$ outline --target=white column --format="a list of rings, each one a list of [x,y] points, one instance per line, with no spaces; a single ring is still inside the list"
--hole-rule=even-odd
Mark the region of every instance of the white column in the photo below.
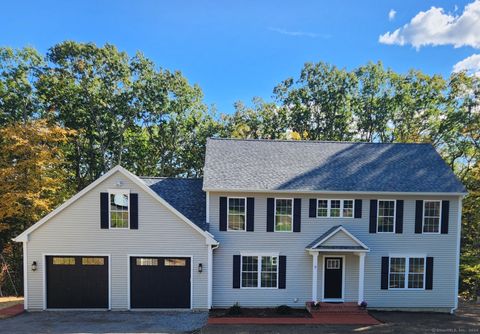
[[[361,303],[364,299],[364,280],[365,260],[365,256],[366,254],[362,252],[363,253],[357,253],[357,254],[359,258],[359,271],[358,290],[358,304],[360,305]]]
[[[27,310],[28,308],[28,301],[29,297],[28,290],[28,269],[29,267],[28,260],[27,241],[23,241],[23,281],[24,289],[23,293],[24,297],[24,309]],[[40,267],[41,271],[46,269]]]
[[[213,280],[212,282],[213,274],[213,254],[212,245],[207,245],[208,249],[208,256],[207,263],[208,261],[207,268],[207,276],[208,292],[207,290],[208,299],[207,304],[208,302],[208,309],[211,309],[212,305],[212,286]]]
[[[318,252],[313,252],[311,253],[312,257],[312,301],[316,302],[317,300],[318,279]]]

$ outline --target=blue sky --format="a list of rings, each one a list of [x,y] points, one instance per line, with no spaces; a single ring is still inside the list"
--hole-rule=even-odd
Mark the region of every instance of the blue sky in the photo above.
[[[207,104],[215,104],[220,112],[232,112],[234,102],[238,100],[249,102],[255,95],[270,100],[274,86],[287,77],[296,77],[305,62],[325,61],[350,70],[367,62],[380,60],[387,66],[403,73],[412,67],[430,73],[450,74],[454,65],[473,55],[480,46],[480,26],[462,22],[480,13],[473,5],[465,16],[464,7],[473,1],[416,1],[412,0],[386,1],[155,1],[140,0],[120,1],[16,1],[4,2],[0,11],[0,45],[13,47],[32,46],[43,52],[56,43],[69,39],[82,42],[111,43],[133,55],[138,49],[163,68],[180,70],[193,83],[198,83],[203,90]],[[460,64],[458,67],[480,72],[480,56]],[[420,14],[414,22],[410,20]]]

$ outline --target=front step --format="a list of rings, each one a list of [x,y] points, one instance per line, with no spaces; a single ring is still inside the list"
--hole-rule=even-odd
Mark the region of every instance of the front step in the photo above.
[[[352,302],[342,303],[328,303],[324,302],[318,303],[318,307],[313,307],[313,304],[311,302],[307,302],[306,305],[307,311],[313,316],[327,313],[332,314],[340,314],[338,313],[347,314],[366,314],[367,310],[359,307],[356,303]]]

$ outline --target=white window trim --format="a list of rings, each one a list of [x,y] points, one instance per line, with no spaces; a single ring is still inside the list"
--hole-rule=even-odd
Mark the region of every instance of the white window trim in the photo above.
[[[397,200],[393,199],[380,199],[378,200],[377,201],[377,213],[376,217],[377,233],[387,233],[394,234],[396,230],[396,222]],[[379,206],[380,201],[384,202],[389,201],[393,201],[394,203],[393,222],[393,229],[390,233],[390,231],[379,231],[379,221],[380,215],[379,217],[379,212],[380,204]],[[384,216],[383,216],[381,217],[386,217]]]
[[[393,291],[397,290],[404,291],[408,290],[415,291],[420,291],[425,290],[426,278],[426,256],[422,255],[393,255],[389,257],[388,283],[388,290],[393,290]],[[409,270],[409,260],[412,258],[423,258],[424,260],[423,277],[423,287],[421,288],[408,288]],[[391,288],[390,285],[391,262],[392,258],[404,258],[405,260],[404,286],[404,288]]]
[[[241,253],[240,258],[240,289],[250,290],[253,289],[260,289],[273,290],[278,289],[279,277],[279,259],[280,257],[278,253]],[[261,281],[262,257],[277,257],[277,269],[276,273],[277,277],[276,282],[276,287],[261,287]],[[257,287],[243,287],[243,282],[242,278],[243,274],[243,256],[250,257],[257,257]]]
[[[338,199],[332,198],[334,199],[317,198],[316,201],[316,218],[330,218],[339,219],[337,218],[353,219],[355,215],[355,200],[353,199]],[[333,200],[339,200],[340,202],[340,216],[331,216],[331,201]],[[352,215],[351,217],[347,217],[343,215],[344,205],[344,201],[352,201]],[[318,216],[319,201],[327,201],[327,216]]]
[[[292,198],[275,198],[274,201],[274,232],[281,232],[288,233],[293,232],[293,228],[294,210],[294,199]],[[292,204],[291,207],[291,229],[288,231],[277,231],[276,222],[276,217],[277,215],[276,210],[277,204],[277,200],[290,200]],[[286,216],[284,215],[279,215],[282,216]]]
[[[441,229],[442,209],[442,201],[440,200],[423,200],[422,209],[422,234],[439,234],[441,233]],[[427,218],[427,216],[425,216],[425,203],[427,202],[438,202],[439,204],[439,212],[438,231],[436,232],[424,232],[425,218]],[[428,218],[435,218],[437,217],[428,216]]]
[[[246,232],[247,226],[247,198],[245,197],[227,197],[227,231],[236,232]],[[244,229],[242,230],[238,230],[230,229],[229,226],[229,215],[230,217],[229,208],[229,200],[232,199],[244,199],[245,203],[245,214],[244,212],[245,218]]]
[[[108,189],[108,219],[109,223],[108,228],[114,230],[121,230],[130,229],[130,212],[131,208],[130,203],[130,189]],[[111,198],[111,194],[127,194],[128,196],[128,220],[127,227],[112,227],[111,222],[111,204],[110,202]]]

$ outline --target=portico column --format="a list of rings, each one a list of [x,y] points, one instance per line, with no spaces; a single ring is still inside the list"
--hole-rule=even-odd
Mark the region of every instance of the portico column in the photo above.
[[[359,257],[359,272],[358,291],[358,304],[360,305],[364,299],[364,279],[365,259],[365,253],[361,252],[363,253],[356,253]]]
[[[318,277],[318,252],[311,252],[312,258],[312,301],[316,302],[317,300]]]

